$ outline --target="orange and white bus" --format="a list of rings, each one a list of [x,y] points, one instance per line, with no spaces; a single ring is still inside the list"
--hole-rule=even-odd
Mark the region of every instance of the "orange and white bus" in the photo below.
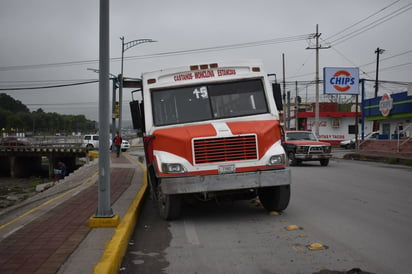
[[[258,196],[263,207],[270,211],[282,211],[289,205],[291,176],[287,163],[285,152],[281,144],[281,127],[272,88],[260,62],[198,64],[185,67],[159,70],[142,74],[142,101],[131,102],[131,110],[135,126],[143,135],[149,185],[153,196],[158,203],[161,216],[167,220],[179,217],[183,198],[194,196],[201,200],[219,199],[223,196],[235,199],[252,199]]]

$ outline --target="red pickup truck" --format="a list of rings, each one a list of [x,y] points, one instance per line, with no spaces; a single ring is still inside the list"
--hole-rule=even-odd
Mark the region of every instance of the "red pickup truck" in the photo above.
[[[284,131],[284,137],[282,143],[291,165],[299,165],[303,161],[319,161],[322,166],[327,166],[331,157],[331,144],[324,142],[320,142],[315,135],[315,134],[310,131]]]

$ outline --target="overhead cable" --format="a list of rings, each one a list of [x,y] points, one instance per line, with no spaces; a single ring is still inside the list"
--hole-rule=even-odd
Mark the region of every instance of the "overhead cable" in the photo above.
[[[326,40],[330,40],[335,37],[339,35],[343,35],[343,33],[352,28],[359,25],[361,23],[378,14],[382,12],[390,7],[400,1],[401,0],[397,0],[390,4],[375,12],[365,18],[358,21],[340,31],[331,36],[327,37]]]
[[[410,3],[396,10],[381,18],[379,18],[372,22],[358,29],[353,32],[348,36],[346,35],[336,39],[329,43],[335,46],[338,44],[345,42],[359,35],[388,21],[412,9],[412,3]]]
[[[68,84],[55,85],[45,86],[27,87],[16,87],[4,88],[0,88],[0,91],[15,90],[34,90],[41,89],[56,88],[72,86],[75,86],[89,84],[99,82],[98,80],[95,80],[91,81],[80,82]]]
[[[242,48],[261,46],[272,44],[276,44],[283,43],[305,40],[313,38],[315,34],[311,33],[312,34],[307,34],[287,37],[270,39],[258,41],[225,45],[219,46],[202,48],[158,53],[152,54],[142,55],[136,56],[124,57],[124,60],[133,59],[146,59],[163,57],[170,56],[190,54],[200,53],[205,52],[209,52],[221,50],[226,50]],[[71,66],[97,63],[100,61],[96,59],[89,60],[52,63],[40,64],[26,65],[10,66],[0,67],[0,71],[12,71],[16,70],[39,69],[60,66]],[[119,61],[121,60],[120,56],[115,58],[110,58],[111,61]]]

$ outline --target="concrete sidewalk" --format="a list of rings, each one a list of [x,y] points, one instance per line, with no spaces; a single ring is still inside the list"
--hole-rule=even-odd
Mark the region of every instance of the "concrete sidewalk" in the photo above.
[[[24,205],[1,214],[0,229],[0,273],[94,273],[117,273],[121,262],[121,258],[126,250],[128,238],[132,232],[137,218],[137,212],[146,188],[144,173],[144,167],[138,163],[136,159],[124,153],[118,159],[112,152],[111,157],[111,198],[113,213],[120,216],[120,224],[115,228],[89,228],[89,219],[95,214],[98,202],[97,179],[97,172],[98,164],[96,160],[67,177],[59,184],[35,196]],[[116,248],[113,253],[113,248],[107,247],[114,241]]]

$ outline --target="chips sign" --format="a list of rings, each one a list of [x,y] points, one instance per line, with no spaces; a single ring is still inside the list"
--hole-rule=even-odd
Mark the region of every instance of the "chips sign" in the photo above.
[[[324,94],[330,94],[337,95],[335,94],[346,95],[359,95],[359,68],[344,68],[328,67],[324,67]]]
[[[386,117],[390,114],[390,112],[393,107],[393,100],[390,95],[391,94],[385,93],[382,97],[379,103],[379,109],[382,115]]]

